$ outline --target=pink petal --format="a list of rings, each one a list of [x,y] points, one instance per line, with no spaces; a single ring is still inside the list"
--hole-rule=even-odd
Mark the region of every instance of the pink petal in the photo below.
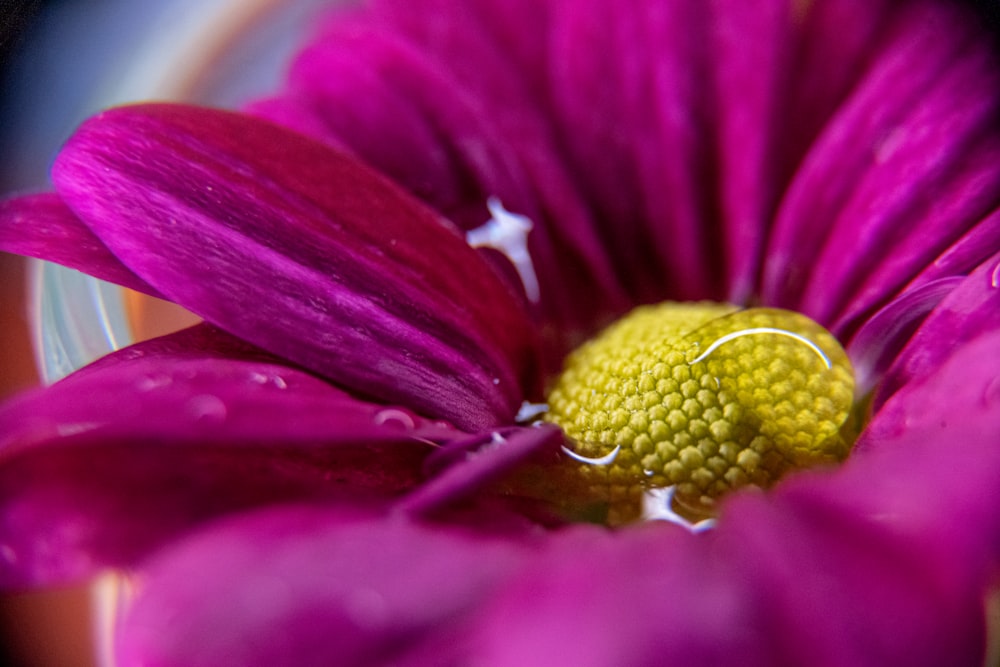
[[[872,408],[876,411],[897,391],[908,383],[933,373],[957,350],[965,343],[982,334],[1000,329],[1000,252],[977,268],[934,309],[893,363],[877,390]],[[997,373],[996,360],[983,360]]]
[[[889,170],[892,165],[878,169],[878,155],[890,156],[892,132],[910,127],[916,134],[929,110],[942,104],[941,95],[957,81],[966,80],[983,66],[983,58],[968,58],[967,48],[970,43],[981,44],[979,29],[963,9],[940,3],[914,3],[899,7],[866,73],[812,146],[784,196],[767,249],[767,263],[763,274],[762,295],[764,302],[785,307],[798,308],[811,281],[820,289],[835,290],[839,284],[816,270],[816,263],[832,239],[845,239],[846,230],[836,223],[857,191],[863,197],[883,195],[891,200],[895,188],[886,184],[901,182],[888,178],[871,183],[872,194],[867,194],[866,177]],[[843,219],[852,226],[851,247],[840,249],[852,256],[861,252],[882,251],[883,246],[868,247],[858,241],[857,224],[861,224],[875,240],[879,227],[868,227],[867,217]],[[988,89],[973,88],[973,98],[986,101],[965,112],[960,106],[953,109],[960,119],[964,112],[974,127],[993,98]],[[937,141],[940,133],[932,127],[924,141],[909,141],[901,143],[905,154],[908,146]]]
[[[153,296],[160,296],[157,291],[120,262],[111,252],[55,194],[37,194],[7,200],[0,203],[0,247],[3,251],[51,261]]]
[[[860,396],[867,395],[875,386],[909,339],[925,318],[944,298],[963,282],[963,278],[951,277],[928,282],[905,292],[868,319],[846,348],[855,372],[856,394]]]
[[[101,566],[130,564],[156,546],[211,516],[280,499],[383,496],[409,489],[420,481],[422,462],[434,442],[463,436],[447,425],[429,422],[406,410],[362,402],[312,376],[261,355],[243,352],[228,337],[201,326],[172,337],[128,348],[56,384],[10,401],[0,412],[0,544],[5,558],[0,563],[0,586],[68,580],[88,575]]]
[[[117,108],[89,120],[66,145],[55,163],[54,180],[65,201],[128,266],[172,300],[228,331],[364,394],[389,402],[398,402],[467,427],[487,426],[508,420],[534,385],[532,331],[521,309],[498,278],[454,230],[420,204],[350,157],[273,125],[238,114],[175,104]]]
[[[238,518],[174,546],[149,564],[138,600],[127,616],[118,636],[118,665],[206,667],[228,664],[317,666],[396,664],[404,655],[449,626],[482,601],[525,556],[523,546],[441,528],[430,529],[398,517],[382,517],[314,507],[285,507]]]
[[[525,664],[563,664],[583,667],[729,664],[737,655],[739,664],[753,666],[776,665],[772,640],[760,632],[763,621],[753,599],[728,573],[730,565],[710,552],[704,539],[693,539],[677,526],[649,525],[613,533],[594,528],[572,528],[554,535],[548,548],[518,577],[503,588],[490,605],[451,638],[466,650],[467,658],[498,667],[512,667]]]
[[[417,11],[406,3],[379,2],[367,14],[334,23],[320,41],[299,55],[291,72],[290,90],[279,100],[253,106],[254,111],[332,142],[341,143],[467,230],[488,220],[485,200],[496,195],[508,209],[527,216],[537,223],[528,244],[542,285],[539,313],[566,335],[580,336],[628,307],[585,202],[579,197],[539,98],[545,91],[512,66],[511,43],[495,32],[505,28],[517,11],[508,3],[464,5],[423,3]],[[525,6],[517,25],[545,23],[543,6]],[[437,15],[434,31],[427,33],[422,16]],[[567,340],[555,341],[556,354],[564,354]]]
[[[463,440],[454,440],[430,456],[425,467],[441,465],[441,459],[456,459],[442,472],[424,484],[399,503],[400,509],[414,516],[426,516],[465,500],[482,491],[491,483],[497,481],[517,467],[545,453],[554,454],[562,440],[561,431],[551,424],[535,427],[522,427],[509,429],[499,432],[485,433]]]

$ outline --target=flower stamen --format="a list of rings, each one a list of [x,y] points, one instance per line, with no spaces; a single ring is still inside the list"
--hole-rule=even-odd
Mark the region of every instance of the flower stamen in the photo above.
[[[716,499],[743,486],[770,487],[789,471],[843,461],[853,441],[854,375],[846,354],[831,333],[801,314],[777,309],[759,308],[741,310],[729,304],[706,303],[686,304],[668,303],[636,309],[568,356],[564,371],[549,394],[545,420],[560,425],[568,439],[565,464],[577,476],[573,493],[607,505],[607,523],[616,524],[647,517],[678,513],[692,526],[716,513]],[[662,509],[662,497],[649,491],[670,489],[667,509]]]

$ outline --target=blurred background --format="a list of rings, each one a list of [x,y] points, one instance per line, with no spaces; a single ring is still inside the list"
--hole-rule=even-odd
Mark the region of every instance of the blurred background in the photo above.
[[[188,101],[233,108],[276,87],[295,48],[328,0],[29,0],[0,0],[0,197],[48,189],[48,170],[59,148],[81,121],[104,107],[147,99]],[[91,613],[93,600],[87,585],[57,590],[0,595],[0,664],[28,667],[96,665]],[[0,253],[0,401],[40,383],[32,345],[32,324],[37,321],[38,304],[31,288],[41,264]]]

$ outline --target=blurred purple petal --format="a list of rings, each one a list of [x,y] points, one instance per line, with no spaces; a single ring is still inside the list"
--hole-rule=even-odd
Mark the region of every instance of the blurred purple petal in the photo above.
[[[438,527],[428,528],[396,516],[386,518],[321,508],[289,507],[253,514],[215,527],[169,549],[149,565],[136,603],[119,631],[118,664],[190,667],[228,665],[365,666],[395,664],[401,656],[452,624],[494,591],[506,575],[526,558],[524,548],[512,541],[498,541]]]
[[[978,576],[953,576],[946,571],[958,560],[941,561],[937,551],[922,551],[931,536],[896,535],[890,520],[879,520],[879,515],[860,513],[850,497],[840,503],[822,488],[812,489],[800,484],[797,494],[788,492],[772,503],[763,498],[743,497],[734,502],[714,538],[732,566],[731,574],[753,593],[757,631],[778,644],[769,664],[808,665],[837,667],[896,664],[935,666],[945,664],[981,665],[985,635],[981,592],[984,581]]]
[[[124,262],[169,298],[219,326],[355,390],[388,402],[400,402],[469,427],[486,427],[510,419],[535,381],[532,335],[522,310],[505,287],[455,230],[387,181],[348,156],[267,123],[234,113],[174,105],[151,105],[110,110],[85,123],[60,154],[53,173],[57,188],[70,206]]]
[[[105,565],[126,565],[192,525],[217,514],[287,498],[389,495],[413,488],[422,478],[422,461],[435,443],[462,436],[447,424],[430,422],[405,409],[362,402],[302,371],[271,361],[218,355],[204,348],[167,351],[178,343],[155,341],[124,350],[90,369],[8,403],[0,412],[0,544],[5,558],[0,565],[0,584],[6,587],[79,578]],[[212,335],[200,327],[174,338],[203,339]]]
[[[534,665],[563,664],[583,667],[728,664],[737,656],[740,665],[761,666],[777,664],[772,646],[779,637],[769,638],[760,631],[764,620],[748,592],[729,573],[730,564],[711,553],[704,535],[693,537],[675,525],[653,524],[614,533],[595,528],[572,528],[555,535],[544,553],[534,559],[525,574],[503,588],[483,614],[460,629],[453,641],[466,644],[469,657],[496,667],[523,665],[528,655]]]
[[[0,250],[54,262],[156,297],[160,296],[159,292],[123,265],[56,194],[37,194],[7,200],[0,203]]]

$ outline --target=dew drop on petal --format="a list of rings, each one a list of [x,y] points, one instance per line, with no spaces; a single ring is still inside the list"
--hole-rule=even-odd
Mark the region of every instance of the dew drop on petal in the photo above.
[[[199,423],[214,425],[222,424],[226,420],[228,413],[226,405],[219,397],[208,394],[201,394],[193,397],[188,400],[186,406],[186,411],[189,417]]]
[[[390,408],[381,410],[375,414],[374,419],[375,424],[381,426],[383,425],[400,427],[404,430],[410,430],[414,429],[416,425],[412,417],[406,412],[402,410]]]
[[[255,384],[264,385],[269,382],[269,376],[263,373],[252,371],[249,376],[249,380]]]
[[[148,392],[168,386],[172,383],[172,379],[169,375],[161,373],[147,375],[139,378],[135,382],[135,387],[137,391],[144,393]]]
[[[545,413],[548,409],[548,405],[544,403],[534,403],[526,401],[522,403],[515,418],[516,422],[521,424],[531,422]]]

